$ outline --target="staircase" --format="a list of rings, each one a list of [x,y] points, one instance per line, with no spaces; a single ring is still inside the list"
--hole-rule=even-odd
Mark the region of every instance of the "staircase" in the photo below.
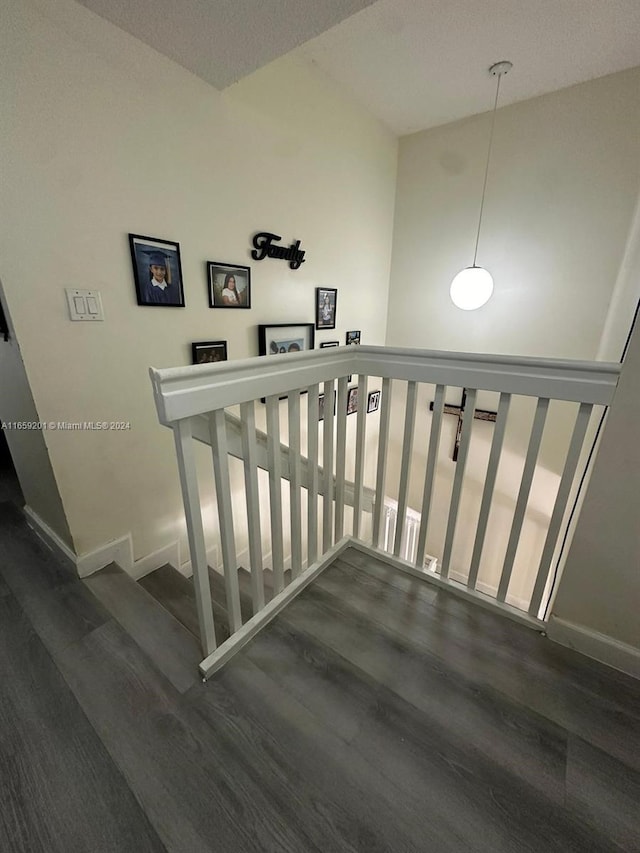
[[[168,563],[136,581],[115,564],[111,564],[95,574],[85,578],[83,582],[160,670],[181,693],[186,690],[196,681],[198,664],[201,658],[199,639],[200,635],[195,590],[192,578],[187,578]],[[224,577],[209,567],[209,581],[217,644],[222,645],[231,636]],[[240,595],[240,606],[243,625],[253,616],[250,572],[241,567],[237,572]],[[273,573],[269,570],[263,570],[265,604],[273,600]],[[285,585],[291,581],[291,572],[285,571]]]

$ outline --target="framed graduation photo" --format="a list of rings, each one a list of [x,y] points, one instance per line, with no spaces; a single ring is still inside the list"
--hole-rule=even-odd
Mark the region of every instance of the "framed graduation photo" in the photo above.
[[[209,289],[209,307],[214,308],[251,308],[250,271],[249,267],[217,262],[207,262]]]
[[[321,288],[316,288],[316,329],[335,329],[336,321],[337,289]]]
[[[185,307],[179,243],[129,233],[129,239],[135,284],[138,306],[161,307]]]

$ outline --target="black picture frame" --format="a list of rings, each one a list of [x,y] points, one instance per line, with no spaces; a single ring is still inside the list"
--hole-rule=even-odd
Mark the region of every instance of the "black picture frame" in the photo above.
[[[251,267],[212,261],[207,261],[207,273],[209,304],[209,308],[234,309],[251,308]],[[224,293],[225,289],[230,290],[226,286],[230,278],[233,278],[238,301],[234,303],[230,295]]]
[[[340,345],[339,341],[322,341],[324,342],[320,342],[320,348],[338,347]]]
[[[180,255],[180,248],[178,243],[157,238],[134,234],[128,234],[129,240],[137,299],[137,305],[147,307],[185,307],[183,280]],[[154,275],[153,267],[157,267],[158,273],[164,265],[164,274]],[[164,260],[164,264],[160,263],[152,264],[154,260]]]
[[[346,331],[346,345],[359,345],[361,342],[361,331],[358,330]]]
[[[324,408],[325,394],[319,394],[319,421],[324,421]],[[334,414],[335,416],[337,395],[335,394],[333,395],[334,405]]]
[[[318,330],[324,330],[335,329],[336,324],[337,302],[337,288],[325,288],[319,287],[315,289],[316,299],[316,304],[315,308],[316,314],[315,328]]]
[[[367,400],[367,414],[377,411],[379,408],[380,403],[381,391],[379,390],[374,390],[369,392]]]
[[[192,364],[202,364],[222,362],[228,360],[227,341],[199,341],[191,343],[192,353]]]
[[[346,414],[349,415],[357,412],[358,408],[358,387],[359,386],[355,385],[348,388],[347,399],[347,409]]]
[[[283,324],[259,324],[258,332],[259,355],[271,355],[312,350],[314,346],[314,323],[285,323]]]

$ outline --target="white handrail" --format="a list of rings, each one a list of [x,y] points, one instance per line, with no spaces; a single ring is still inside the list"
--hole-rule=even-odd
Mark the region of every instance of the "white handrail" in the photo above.
[[[377,347],[361,345],[269,356],[212,364],[150,370],[157,410],[161,423],[168,425],[180,419],[272,395],[281,395],[350,374],[360,374],[497,391],[604,405],[609,405],[620,371],[618,363],[576,361]]]

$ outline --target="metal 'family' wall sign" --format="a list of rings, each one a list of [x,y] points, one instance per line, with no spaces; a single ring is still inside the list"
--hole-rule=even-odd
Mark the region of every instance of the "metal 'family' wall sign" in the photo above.
[[[281,236],[275,234],[270,232],[259,232],[253,238],[253,243],[254,249],[251,253],[251,257],[257,261],[267,258],[277,258],[287,260],[291,269],[298,269],[305,260],[305,251],[300,249],[300,241],[298,240],[288,247],[275,245],[275,241],[281,240]]]

